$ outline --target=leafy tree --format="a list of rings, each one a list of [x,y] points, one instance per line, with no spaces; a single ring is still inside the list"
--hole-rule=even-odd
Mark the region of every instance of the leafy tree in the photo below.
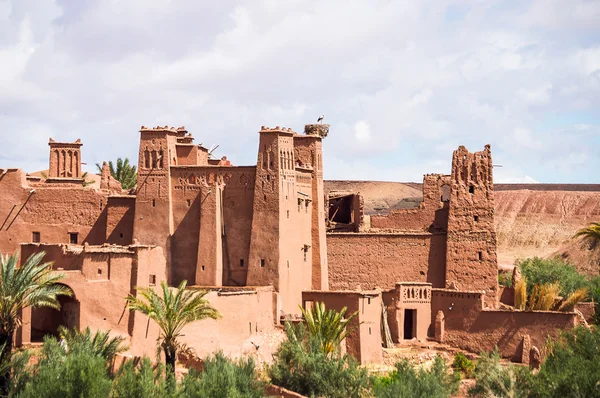
[[[183,397],[239,398],[259,398],[264,396],[265,384],[257,378],[254,362],[252,358],[242,359],[235,361],[230,360],[221,353],[217,353],[214,357],[208,358],[204,363],[204,371],[201,373],[192,368],[184,379],[179,394]]]
[[[102,331],[98,331],[92,335],[91,331],[89,327],[81,332],[74,328],[70,329],[63,326],[59,326],[58,330],[60,338],[65,342],[64,349],[66,355],[68,351],[87,349],[92,353],[105,359],[108,364],[112,364],[114,359],[118,353],[126,351],[128,347],[122,344],[126,339],[120,336],[110,338],[109,332]]]
[[[300,309],[304,317],[309,333],[313,336],[317,336],[321,342],[323,351],[327,354],[331,354],[339,349],[341,343],[351,330],[348,329],[349,323],[358,314],[358,310],[346,319],[344,317],[348,307],[343,307],[341,311],[329,310],[324,309],[326,304],[317,302],[312,309],[306,310],[300,306]]]
[[[40,252],[29,257],[22,266],[18,266],[19,259],[17,254],[5,256],[0,254],[0,345],[1,349],[0,362],[10,362],[14,332],[21,324],[20,314],[21,310],[27,307],[48,307],[60,310],[59,295],[72,296],[72,290],[66,286],[58,283],[64,275],[52,271],[51,267],[52,263],[41,263],[41,259],[45,256],[45,252]],[[0,374],[0,393],[6,395],[10,382],[10,372],[5,371]]]
[[[323,345],[319,335],[310,335],[304,324],[294,325],[286,322],[286,330],[287,340],[282,343],[274,355],[274,363],[267,369],[273,384],[277,385],[310,397],[352,398],[365,396],[370,386],[370,381],[366,369],[360,367],[357,361],[350,356],[337,353],[329,355],[322,350]]]
[[[136,166],[130,164],[128,158],[122,159],[117,157],[116,165],[115,169],[113,162],[109,161],[108,163],[111,175],[115,179],[120,182],[123,189],[131,189],[137,185],[137,173]],[[100,173],[102,170],[102,165],[95,163]]]
[[[128,309],[141,312],[157,323],[161,331],[159,338],[160,344],[158,348],[164,350],[165,360],[169,372],[174,375],[175,369],[176,355],[178,344],[177,340],[184,326],[194,321],[210,318],[217,319],[221,316],[204,297],[209,292],[205,291],[186,290],[187,281],[183,280],[177,289],[170,289],[164,280],[161,284],[163,296],[158,295],[153,288],[138,288],[137,291],[141,298],[131,295],[127,297]]]
[[[373,386],[373,396],[379,398],[446,398],[451,396],[457,392],[460,384],[460,375],[457,371],[450,373],[444,361],[440,356],[436,356],[432,367],[428,370],[421,369],[417,372],[406,359],[396,364],[396,370],[388,376],[375,379]]]

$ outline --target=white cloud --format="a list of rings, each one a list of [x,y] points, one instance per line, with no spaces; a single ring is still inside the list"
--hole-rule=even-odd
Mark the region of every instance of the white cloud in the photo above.
[[[227,0],[210,3],[187,0],[73,1],[0,0],[0,135],[4,144],[0,156],[0,167],[17,166],[32,170],[47,162],[47,138],[84,140],[83,157],[90,164],[119,156],[136,157],[139,125],[186,125],[200,143],[220,143],[219,151],[238,165],[256,162],[256,132],[261,125],[287,125],[298,131],[324,113],[332,131],[325,142],[325,177],[378,179],[382,175],[420,181],[424,172],[448,172],[453,149],[462,144],[475,151],[490,143],[495,158],[516,168],[511,178],[599,182],[597,174],[589,171],[600,167],[597,157],[600,120],[593,118],[600,106],[600,32],[598,3],[589,1],[529,0],[523,2],[439,0],[347,3],[341,0],[278,1],[272,0]],[[462,10],[448,18],[449,6]]]
[[[367,122],[360,120],[362,121],[357,122],[354,127],[354,136],[358,142],[362,143],[369,142],[371,139],[371,133],[369,124]]]

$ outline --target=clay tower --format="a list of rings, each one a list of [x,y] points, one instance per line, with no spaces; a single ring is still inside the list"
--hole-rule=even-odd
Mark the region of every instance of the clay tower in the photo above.
[[[446,288],[455,286],[463,290],[480,290],[485,291],[485,299],[488,306],[495,307],[498,288],[497,273],[496,235],[494,223],[493,170],[490,146],[486,145],[484,151],[471,153],[462,145],[453,154],[451,181],[451,194],[448,223],[446,267]]]
[[[50,152],[49,173],[48,177],[51,179],[57,178],[74,179],[82,179],[81,164],[81,151],[80,149],[82,145],[81,140],[79,139],[72,143],[65,143],[57,142],[50,138],[49,142]]]

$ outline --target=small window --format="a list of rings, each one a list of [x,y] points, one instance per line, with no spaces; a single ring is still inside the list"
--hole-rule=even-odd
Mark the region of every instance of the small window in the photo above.
[[[290,213],[288,209],[287,212],[287,217],[289,220]]]
[[[156,202],[155,199],[152,199],[152,207],[155,207],[156,206]]]
[[[119,234],[121,239],[124,237],[123,233],[121,233]]]
[[[187,199],[186,203],[187,201],[187,207],[190,207],[191,205],[191,200],[189,199]]]
[[[261,267],[265,267],[265,259],[260,259],[260,265]]]
[[[479,218],[479,216],[478,215],[474,215],[474,221],[477,222],[478,222]]]
[[[69,240],[70,244],[78,244],[78,233],[69,233]]]
[[[244,259],[240,259],[240,267],[242,267],[243,269],[244,265]]]
[[[150,274],[149,277],[149,285],[151,286],[155,286],[156,284],[156,275],[152,274]]]
[[[40,243],[41,241],[41,236],[40,232],[33,232],[32,235],[32,242],[35,243]]]
[[[203,271],[205,270],[205,266],[203,264],[201,267],[202,272]]]
[[[483,259],[483,254],[482,252],[478,252],[478,257],[479,261],[482,261]]]
[[[474,194],[475,187],[472,185],[470,186],[469,187],[469,192],[470,194]]]
[[[100,275],[102,275],[102,269],[100,268],[97,269],[97,274]]]
[[[291,267],[290,266],[290,263],[288,259],[287,261],[287,268]]]
[[[370,305],[371,303],[371,298],[369,298],[371,297],[367,298],[367,304]]]

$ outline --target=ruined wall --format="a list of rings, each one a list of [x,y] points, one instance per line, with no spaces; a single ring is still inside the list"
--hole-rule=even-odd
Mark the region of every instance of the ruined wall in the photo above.
[[[493,306],[497,305],[496,296],[498,291],[497,270],[496,236],[494,222],[494,200],[491,151],[489,145],[481,152],[469,153],[463,145],[453,153],[451,194],[448,224],[446,280],[447,288],[454,285],[460,289],[466,288],[486,291],[485,299],[488,305]]]
[[[432,323],[435,323],[435,318],[438,311],[442,311],[444,316],[444,333],[443,342],[475,353],[492,351],[496,345],[502,356],[520,362],[523,355],[522,348],[523,337],[529,336],[532,346],[537,347],[541,351],[545,344],[548,336],[555,337],[563,330],[572,328],[578,324],[574,313],[566,313],[543,311],[528,312],[518,311],[506,311],[483,309],[484,299],[482,293],[453,291],[446,289],[434,289],[432,295]]]
[[[450,176],[435,174],[425,175],[423,181],[423,200],[417,209],[401,209],[393,210],[387,215],[371,215],[371,228],[388,229],[407,231],[434,232],[446,232],[448,223],[448,202],[450,199]]]
[[[418,234],[388,233],[332,233],[327,235],[329,278],[330,288],[335,290],[354,289],[358,286],[362,289],[371,289],[378,287],[385,289],[393,289],[397,281],[411,281],[430,282],[435,288],[444,286],[444,278],[446,259],[446,235],[422,233]]]

